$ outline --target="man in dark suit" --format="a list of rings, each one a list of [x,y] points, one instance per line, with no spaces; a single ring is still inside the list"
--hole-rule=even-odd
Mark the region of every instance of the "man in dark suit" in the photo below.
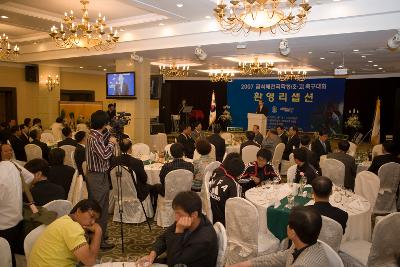
[[[328,133],[326,130],[323,130],[319,131],[319,136],[312,144],[311,150],[315,153],[318,158],[318,162],[320,158],[320,156],[325,155],[332,152],[331,148],[330,143],[328,140],[329,136],[328,137]]]
[[[183,145],[184,149],[184,152],[187,158],[193,158],[193,156],[195,148],[195,142],[192,138],[191,135],[191,127],[188,125],[182,125],[181,128],[181,133],[177,138],[177,142]]]
[[[46,143],[40,141],[41,136],[41,132],[38,131],[40,130],[34,129],[29,133],[30,137],[32,140],[31,144],[34,144],[40,147],[42,151],[42,156],[47,162],[49,159],[48,155],[50,150]]]
[[[302,135],[300,138],[300,147],[306,149],[307,153],[307,159],[308,163],[312,165],[318,172],[320,174],[321,174],[321,170],[320,168],[318,159],[315,153],[309,149],[310,141],[311,143],[311,138],[307,135]]]
[[[21,125],[20,126],[21,134],[20,138],[22,139],[25,144],[29,144],[30,143],[29,138],[29,127],[27,125],[23,124]]]
[[[344,186],[349,189],[354,190],[355,180],[357,169],[357,168],[354,157],[350,156],[351,155],[346,154],[350,147],[349,141],[343,140],[338,143],[339,152],[329,153],[326,158],[330,158],[338,160],[344,164],[345,166],[345,171]]]
[[[253,131],[255,134],[255,136],[254,141],[260,145],[262,144],[264,137],[262,133],[260,133],[260,129],[259,125],[253,125]]]
[[[184,148],[182,144],[178,143],[174,143],[170,148],[171,154],[173,157],[173,161],[165,164],[162,166],[159,177],[160,177],[160,184],[156,184],[155,187],[155,191],[159,194],[163,196],[165,196],[165,179],[167,174],[173,170],[182,169],[188,170],[194,173],[194,167],[192,163],[188,162],[183,159],[184,152]]]
[[[396,147],[394,143],[392,142],[386,142],[382,144],[383,150],[383,155],[375,156],[368,170],[376,174],[378,174],[379,168],[383,165],[387,163],[392,162],[400,163],[400,159],[397,157],[396,152]]]
[[[86,142],[87,138],[86,135],[87,135],[85,131],[80,131],[75,134],[75,139],[77,142],[78,143],[76,147],[74,155],[75,163],[76,163],[79,174],[84,176],[84,173],[82,168],[82,164],[86,159]]]
[[[12,126],[11,129],[11,135],[9,139],[11,145],[14,151],[15,156],[17,160],[26,162],[27,160],[26,154],[24,148],[26,144],[21,138],[21,131],[19,127],[20,126]]]
[[[299,149],[294,149],[293,153],[294,155],[294,160],[297,166],[296,169],[295,178],[294,183],[299,183],[303,175],[307,180],[307,184],[311,184],[314,179],[319,175],[318,171],[310,164],[308,163],[307,158],[307,152],[305,148],[297,148]]]
[[[240,145],[240,156],[242,153],[242,149],[247,146],[251,145],[259,147],[261,147],[260,144],[259,144],[254,141],[255,135],[256,134],[252,131],[246,131],[246,135],[247,141],[245,142]]]
[[[219,124],[215,124],[214,127],[214,133],[210,136],[208,138],[209,142],[215,146],[216,154],[216,160],[220,162],[222,162],[224,155],[226,150],[225,141],[220,135],[221,127]]]
[[[348,213],[336,207],[333,207],[329,202],[329,198],[332,193],[332,187],[333,185],[331,180],[328,177],[320,176],[315,178],[312,184],[313,191],[313,195],[315,203],[314,206],[320,215],[328,217],[338,222],[342,227],[344,234],[348,218]]]
[[[276,128],[277,133],[281,140],[281,142],[285,144],[286,145],[288,141],[288,137],[286,133],[285,129],[282,125],[278,125]]]
[[[258,101],[258,106],[256,112],[256,114],[264,114],[266,117],[268,114],[268,109],[265,105],[264,107],[264,103],[262,99],[261,99],[259,100]]]
[[[35,204],[42,206],[54,200],[65,199],[68,197],[64,189],[59,185],[50,182],[47,178],[49,172],[49,168],[48,164],[45,160],[41,159],[33,159],[27,163],[24,167],[30,172],[34,175],[34,179],[32,183],[32,187],[31,191]]]
[[[60,147],[64,145],[69,145],[77,147],[77,141],[72,138],[72,131],[70,127],[64,127],[62,130],[62,134],[64,135],[65,139],[59,142],[57,146]]]
[[[298,133],[298,129],[296,126],[292,126],[291,128],[290,126],[288,133],[289,135],[288,140],[285,146],[285,149],[283,155],[283,159],[285,160],[289,160],[289,155],[293,152],[293,148],[299,148],[300,144],[300,139]]]
[[[47,176],[50,181],[63,187],[67,195],[68,195],[75,170],[75,169],[67,165],[63,164],[65,156],[65,151],[60,148],[55,148],[50,151],[49,156],[50,168]]]
[[[110,103],[109,105],[108,103],[108,107],[107,114],[109,118],[109,122],[110,121],[116,117],[116,115],[115,104]]]

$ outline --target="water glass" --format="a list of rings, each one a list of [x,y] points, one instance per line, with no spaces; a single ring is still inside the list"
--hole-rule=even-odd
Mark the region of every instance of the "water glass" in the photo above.
[[[334,196],[334,200],[336,203],[340,203],[342,200],[342,195],[339,193],[335,193]]]
[[[288,201],[288,204],[285,206],[289,209],[292,209],[294,206],[294,196],[291,194],[290,193],[287,197]]]

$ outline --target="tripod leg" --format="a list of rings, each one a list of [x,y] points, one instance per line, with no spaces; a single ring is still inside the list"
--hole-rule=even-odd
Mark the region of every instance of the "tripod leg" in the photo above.
[[[140,201],[141,206],[145,215],[147,224],[148,224],[149,229],[151,232],[151,226],[149,220],[149,219],[145,210],[142,202]]]

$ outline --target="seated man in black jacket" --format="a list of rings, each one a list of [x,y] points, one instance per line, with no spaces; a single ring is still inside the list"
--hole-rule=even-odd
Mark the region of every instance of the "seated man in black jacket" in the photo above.
[[[300,144],[300,138],[298,132],[298,127],[294,126],[291,126],[288,131],[288,140],[285,146],[285,148],[282,159],[283,158],[285,160],[289,160],[289,156],[293,151],[294,148],[299,148]]]
[[[169,266],[177,266],[177,264],[181,264],[192,267],[215,267],[218,253],[218,243],[217,236],[212,224],[202,213],[202,203],[200,198],[195,192],[185,191],[177,194],[172,203],[172,207],[174,210],[176,222],[165,230],[166,231],[158,237],[150,254],[142,258],[138,262],[139,266],[150,266],[162,253],[166,252],[166,259],[157,259],[158,262],[165,263]]]
[[[75,169],[67,165],[64,165],[65,151],[60,148],[55,148],[50,151],[49,156],[50,169],[49,171],[48,178],[51,182],[63,187],[67,195],[68,195],[75,170]]]
[[[45,160],[49,161],[49,157],[48,157],[50,149],[49,148],[46,143],[40,141],[41,136],[41,132],[38,131],[40,130],[35,129],[31,131],[30,131],[29,135],[32,140],[31,144],[34,144],[40,147],[42,151],[42,156]]]
[[[19,126],[12,126],[11,129],[11,136],[9,137],[9,141],[13,149],[15,156],[16,159],[20,161],[25,161],[25,163],[27,159],[26,154],[24,148],[27,143],[21,139],[21,134],[22,134],[20,129]]]
[[[195,142],[191,136],[191,131],[192,133],[191,127],[187,125],[182,125],[181,128],[181,133],[177,138],[177,143],[183,144],[185,156],[188,158],[193,158],[193,156],[195,148]]]
[[[86,159],[86,147],[87,133],[84,131],[80,131],[75,134],[75,139],[77,142],[78,143],[75,150],[74,157],[75,162],[77,166],[78,171],[80,175],[84,175],[83,169],[82,168],[82,164]]]
[[[246,135],[247,141],[241,144],[240,147],[240,156],[242,153],[242,151],[244,147],[251,145],[259,147],[262,146],[254,141],[255,135],[256,134],[252,131],[246,131]]]
[[[368,170],[376,174],[378,174],[379,168],[383,165],[390,162],[400,163],[400,159],[397,157],[396,152],[396,147],[394,143],[392,142],[386,142],[382,144],[383,155],[376,156],[372,161],[371,165]]]
[[[140,201],[144,201],[147,197],[149,195],[150,185],[147,184],[147,175],[144,169],[144,165],[142,161],[131,156],[132,150],[132,142],[127,138],[121,140],[119,144],[122,155],[112,158],[111,163],[110,170],[119,165],[125,166],[131,170],[136,174],[136,186],[137,196]]]
[[[76,148],[77,142],[77,141],[72,138],[72,131],[70,127],[65,127],[62,129],[62,133],[65,138],[65,139],[59,142],[58,142],[57,146],[60,147],[64,145],[68,145],[75,146]]]
[[[214,133],[210,136],[208,138],[209,142],[215,146],[216,154],[216,160],[220,162],[222,162],[224,155],[226,150],[225,141],[220,135],[221,130],[221,126],[219,124],[215,124],[214,127]]]
[[[311,143],[311,139],[310,136],[303,134],[300,138],[300,146],[301,148],[305,148],[307,152],[307,157],[308,163],[312,165],[320,174],[321,172],[321,171],[319,163],[319,159],[315,153],[309,149],[310,143]]]
[[[320,176],[313,180],[312,184],[314,201],[315,201],[314,207],[316,208],[321,215],[328,217],[336,221],[341,224],[344,234],[348,217],[348,213],[336,207],[333,207],[329,202],[329,198],[332,193],[332,189],[333,185],[331,180],[328,177]]]
[[[318,172],[312,165],[308,163],[307,156],[307,152],[305,148],[298,148],[293,151],[294,157],[294,159],[297,165],[295,178],[294,183],[299,183],[302,176],[304,175],[307,179],[307,184],[311,184],[314,179],[314,178],[318,176]]]

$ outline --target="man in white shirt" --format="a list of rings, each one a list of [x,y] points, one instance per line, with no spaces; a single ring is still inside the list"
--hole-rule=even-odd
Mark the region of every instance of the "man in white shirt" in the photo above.
[[[24,166],[26,162],[15,160],[17,159],[13,158],[13,150],[11,145],[7,144],[1,144],[0,147],[0,160],[3,161],[10,161],[18,165],[19,168],[21,169],[22,175],[25,179],[25,180],[29,180],[32,181],[34,177],[34,175],[23,167]]]
[[[19,171],[13,163],[9,161],[1,161],[0,166],[0,236],[6,239],[10,245],[12,254],[18,253],[19,254],[23,254],[23,240],[21,234],[23,231],[22,219],[23,221],[22,210],[23,205],[22,198],[22,184]],[[24,177],[26,183],[31,183],[33,179],[28,179]],[[15,259],[13,255],[13,266],[15,266]]]

